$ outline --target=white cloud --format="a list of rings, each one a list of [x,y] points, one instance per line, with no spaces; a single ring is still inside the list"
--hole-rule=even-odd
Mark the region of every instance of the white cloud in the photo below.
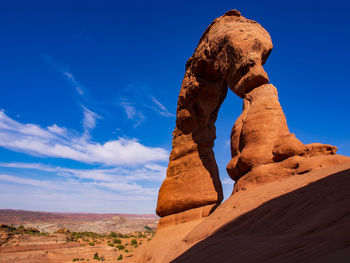
[[[87,134],[89,134],[90,130],[94,129],[96,126],[96,120],[102,117],[100,116],[94,112],[83,106],[82,105],[83,111],[83,124],[84,132]]]
[[[139,213],[154,213],[154,206],[156,202],[158,190],[162,180],[164,179],[166,167],[159,165],[145,165],[140,168],[129,169],[123,168],[109,168],[75,169],[56,166],[52,166],[39,163],[34,163],[2,162],[0,165],[0,187],[2,190],[0,193],[0,200],[3,200],[0,208],[9,208],[32,210],[86,212],[98,212]],[[44,177],[40,179],[32,179],[32,174]],[[150,182],[145,185],[145,181]],[[13,198],[15,192],[16,198]]]
[[[222,184],[227,185],[233,185],[234,183],[234,181],[233,180],[229,178],[224,178],[226,179],[222,180]]]
[[[165,117],[171,117],[175,116],[174,114],[170,113],[164,105],[158,101],[155,97],[151,96],[151,98],[156,107],[152,107],[153,109],[161,115]]]
[[[70,72],[68,67],[64,65],[60,64],[62,65],[57,64],[52,58],[51,56],[45,54],[41,54],[44,59],[56,70],[60,72],[70,83],[75,89],[76,92],[81,96],[85,95],[84,94],[84,90],[82,86],[76,79],[74,75]]]
[[[57,188],[58,186],[58,185],[51,183],[53,182],[38,180],[26,178],[23,178],[15,176],[4,174],[0,174],[0,180],[18,184],[21,184],[35,186],[48,188]]]
[[[29,163],[7,162],[0,162],[0,167],[34,170],[47,172],[56,174],[60,176],[67,176],[76,178],[81,179],[92,179],[92,180],[109,182],[116,181],[132,182],[143,181],[147,181],[160,182],[164,180],[166,172],[166,167],[161,165],[153,164],[147,164],[140,168],[130,168],[128,169],[119,167],[103,168],[81,169],[74,169],[57,166],[46,165],[39,163]]]
[[[52,125],[47,127],[47,128],[49,131],[58,135],[64,136],[68,134],[68,133],[67,129],[63,127],[63,128],[58,126],[55,124]]]
[[[73,74],[68,71],[66,70],[68,69],[64,69],[60,68],[60,72],[65,76],[67,80],[69,80],[75,89],[78,94],[82,96],[84,95],[84,94],[83,90],[81,86],[74,76],[73,75]]]
[[[124,110],[126,114],[128,119],[134,121],[134,127],[136,127],[140,125],[145,119],[145,117],[142,112],[136,109],[134,105],[124,98],[123,98],[121,102],[119,104]]]
[[[150,147],[140,144],[137,139],[132,139],[120,138],[102,143],[91,141],[85,136],[77,134],[77,132],[69,132],[68,129],[54,125],[44,128],[34,124],[24,124],[14,120],[7,116],[4,111],[0,111],[0,146],[14,151],[21,152],[36,156],[55,157],[69,159],[91,164],[95,163],[109,165],[123,165],[130,166],[148,163],[158,161],[166,161],[168,158],[168,153],[164,148]],[[92,117],[90,116],[84,120],[85,128],[91,128],[95,126],[96,116]]]
[[[29,178],[25,178],[17,176],[5,174],[0,174],[0,181],[3,181],[17,184],[34,186],[44,188],[46,189],[59,190],[69,189],[75,189],[78,187],[93,187],[91,188],[101,187],[106,188],[111,190],[115,190],[124,195],[139,195],[146,196],[144,195],[155,197],[159,188],[147,188],[133,182],[129,182],[125,180],[103,181],[105,180],[98,181],[82,182],[75,180],[63,180],[65,179],[57,180],[40,180]]]
[[[0,162],[0,165],[1,167],[16,168],[31,169],[43,171],[53,171],[54,169],[54,167],[53,167],[38,163],[27,163],[9,162]]]

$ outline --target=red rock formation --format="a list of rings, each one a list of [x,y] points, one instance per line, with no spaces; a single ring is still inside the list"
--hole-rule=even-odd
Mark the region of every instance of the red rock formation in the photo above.
[[[160,189],[157,208],[157,214],[163,217],[190,209],[207,206],[212,207],[221,202],[223,196],[213,149],[215,134],[215,123],[218,111],[226,96],[228,84],[237,95],[243,97],[246,92],[257,86],[268,82],[267,75],[262,67],[272,48],[270,36],[260,25],[253,21],[243,18],[238,11],[233,10],[213,21],[203,35],[193,55],[186,64],[186,72],[183,81],[178,101],[176,127],[173,133],[173,148],[169,160],[167,176]]]
[[[152,262],[231,262],[236,259],[240,262],[280,261],[282,256],[286,261],[307,262],[327,254],[333,263],[335,255],[341,258],[344,252],[344,235],[332,235],[335,229],[339,234],[350,228],[344,217],[349,214],[348,206],[344,205],[350,196],[345,194],[347,178],[350,170],[350,157],[336,155],[336,147],[317,143],[305,145],[289,132],[285,116],[279,102],[276,88],[270,82],[262,66],[273,48],[269,34],[257,23],[242,17],[238,11],[233,10],[214,20],[204,33],[192,57],[188,60],[178,102],[176,126],[173,135],[173,145],[166,177],[159,192],[157,212],[161,217],[155,238],[136,254],[134,261],[139,263]],[[243,100],[243,111],[234,124],[231,134],[231,159],[226,169],[231,178],[236,181],[233,194],[222,204],[218,206],[223,197],[213,150],[215,135],[215,122],[219,108],[227,93],[228,87]],[[320,232],[327,233],[319,243]],[[281,221],[275,226],[271,221]],[[325,197],[328,202],[321,202]],[[305,243],[300,242],[301,236]]]
[[[264,183],[276,180],[297,174],[302,174],[321,167],[326,167],[343,163],[349,161],[349,157],[335,155],[337,148],[334,146],[317,143],[305,145],[297,139],[290,133],[287,125],[285,116],[279,103],[276,88],[270,84],[266,84],[255,88],[244,96],[244,105],[243,112],[237,120],[231,132],[231,152],[232,158],[227,166],[227,171],[230,177],[236,181],[235,188],[235,192],[246,189],[248,185],[259,183]]]
[[[238,11],[232,10],[213,21],[203,34],[193,55],[188,61],[178,100],[176,127],[173,133],[173,139],[167,175],[159,191],[157,213],[161,217],[160,226],[178,222],[183,222],[208,216],[222,200],[222,190],[214,154],[212,150],[215,138],[215,123],[219,109],[226,96],[228,87],[237,95],[243,99],[244,104],[243,111],[233,127],[231,135],[231,152],[232,158],[227,167],[227,171],[231,178],[236,181],[235,191],[244,190],[250,184],[262,183],[297,174],[301,174],[321,166],[328,166],[341,163],[349,159],[335,155],[336,147],[327,145],[317,144],[305,145],[289,132],[285,116],[279,103],[276,88],[270,84],[263,66],[273,48],[269,34],[256,22],[242,17]],[[185,211],[185,214],[178,214]]]

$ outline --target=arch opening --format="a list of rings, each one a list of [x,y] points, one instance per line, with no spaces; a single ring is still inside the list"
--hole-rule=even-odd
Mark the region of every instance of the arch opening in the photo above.
[[[218,116],[215,124],[216,128],[216,137],[213,149],[219,172],[219,175],[222,186],[223,192],[223,202],[232,194],[233,188],[235,182],[229,176],[226,170],[227,165],[232,158],[231,153],[231,134],[232,124],[235,122],[242,111],[243,103],[242,99],[232,92],[228,91],[226,98],[222,104],[219,110]]]

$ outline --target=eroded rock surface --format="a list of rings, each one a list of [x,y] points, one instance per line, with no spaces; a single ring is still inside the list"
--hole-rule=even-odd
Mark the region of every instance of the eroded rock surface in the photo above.
[[[178,101],[176,127],[173,133],[173,147],[167,172],[167,176],[160,189],[157,208],[157,214],[163,217],[187,210],[209,205],[219,204],[222,200],[223,196],[213,149],[215,137],[215,123],[219,109],[226,96],[228,86],[238,95],[243,97],[246,92],[257,86],[268,82],[267,75],[262,66],[272,48],[272,43],[269,34],[257,23],[242,17],[238,11],[233,10],[228,12],[220,18],[214,20],[203,35],[194,53],[187,63],[185,75],[182,84]]]
[[[316,144],[305,145],[289,132],[285,116],[279,102],[276,88],[271,84],[263,67],[273,47],[270,36],[257,22],[244,18],[237,10],[231,10],[213,21],[203,34],[193,55],[188,61],[178,100],[176,127],[173,133],[172,151],[170,155],[166,178],[160,188],[157,207],[157,214],[162,217],[159,225],[166,225],[170,222],[183,222],[192,218],[197,218],[200,213],[204,217],[210,214],[222,200],[223,196],[213,149],[216,134],[215,123],[219,109],[226,96],[228,88],[243,99],[243,111],[234,125],[231,134],[231,152],[232,158],[227,167],[227,171],[231,178],[236,181],[235,191],[244,190],[250,184],[269,182],[284,177],[307,172],[315,168],[328,166],[348,161],[348,158],[336,155],[336,147],[328,145]],[[190,211],[183,215],[177,214],[185,211]]]
[[[230,177],[236,181],[234,192],[245,190],[250,185],[265,183],[277,180],[286,177],[306,173],[318,168],[322,168],[340,164],[350,161],[349,157],[336,155],[337,148],[335,146],[316,143],[305,145],[289,132],[285,116],[279,103],[276,88],[271,84],[265,84],[255,88],[244,96],[244,104],[243,111],[234,125],[231,134],[231,152],[232,158],[227,166],[227,171]]]
[[[345,203],[348,197],[346,190],[350,165],[350,157],[336,155],[337,147],[316,143],[304,145],[289,131],[284,113],[278,99],[277,89],[269,82],[268,77],[262,66],[271,52],[272,44],[269,34],[257,23],[242,17],[238,11],[233,10],[214,20],[204,33],[192,57],[188,60],[178,102],[176,126],[173,135],[173,145],[166,177],[159,192],[157,212],[161,217],[155,238],[136,254],[135,263],[192,262],[232,262],[233,257],[240,262],[281,261],[281,257],[285,257],[285,261],[308,262],[328,254],[333,261],[335,256],[344,257],[344,239],[339,235],[328,234],[335,230],[340,233],[349,228],[344,219],[349,213]],[[236,181],[233,193],[221,206],[222,192],[213,150],[215,135],[215,123],[218,111],[229,88],[243,100],[243,110],[231,130],[231,159],[226,169],[231,178]],[[326,233],[320,243],[320,233]],[[269,224],[280,219],[280,224]]]

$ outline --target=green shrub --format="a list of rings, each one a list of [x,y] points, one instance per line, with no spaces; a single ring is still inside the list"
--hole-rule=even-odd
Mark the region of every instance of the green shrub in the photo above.
[[[121,254],[120,254],[117,259],[118,261],[123,259],[123,255]]]
[[[117,237],[117,234],[114,232],[110,232],[109,236],[112,237]]]
[[[136,239],[132,239],[131,244],[132,245],[136,245],[137,244],[137,240]]]
[[[146,231],[152,231],[152,228],[148,227],[150,226],[145,225],[144,227]]]
[[[121,240],[117,238],[114,238],[113,241],[114,244],[121,244]]]
[[[125,248],[125,246],[120,244],[119,244],[116,246],[118,250],[124,250]]]

